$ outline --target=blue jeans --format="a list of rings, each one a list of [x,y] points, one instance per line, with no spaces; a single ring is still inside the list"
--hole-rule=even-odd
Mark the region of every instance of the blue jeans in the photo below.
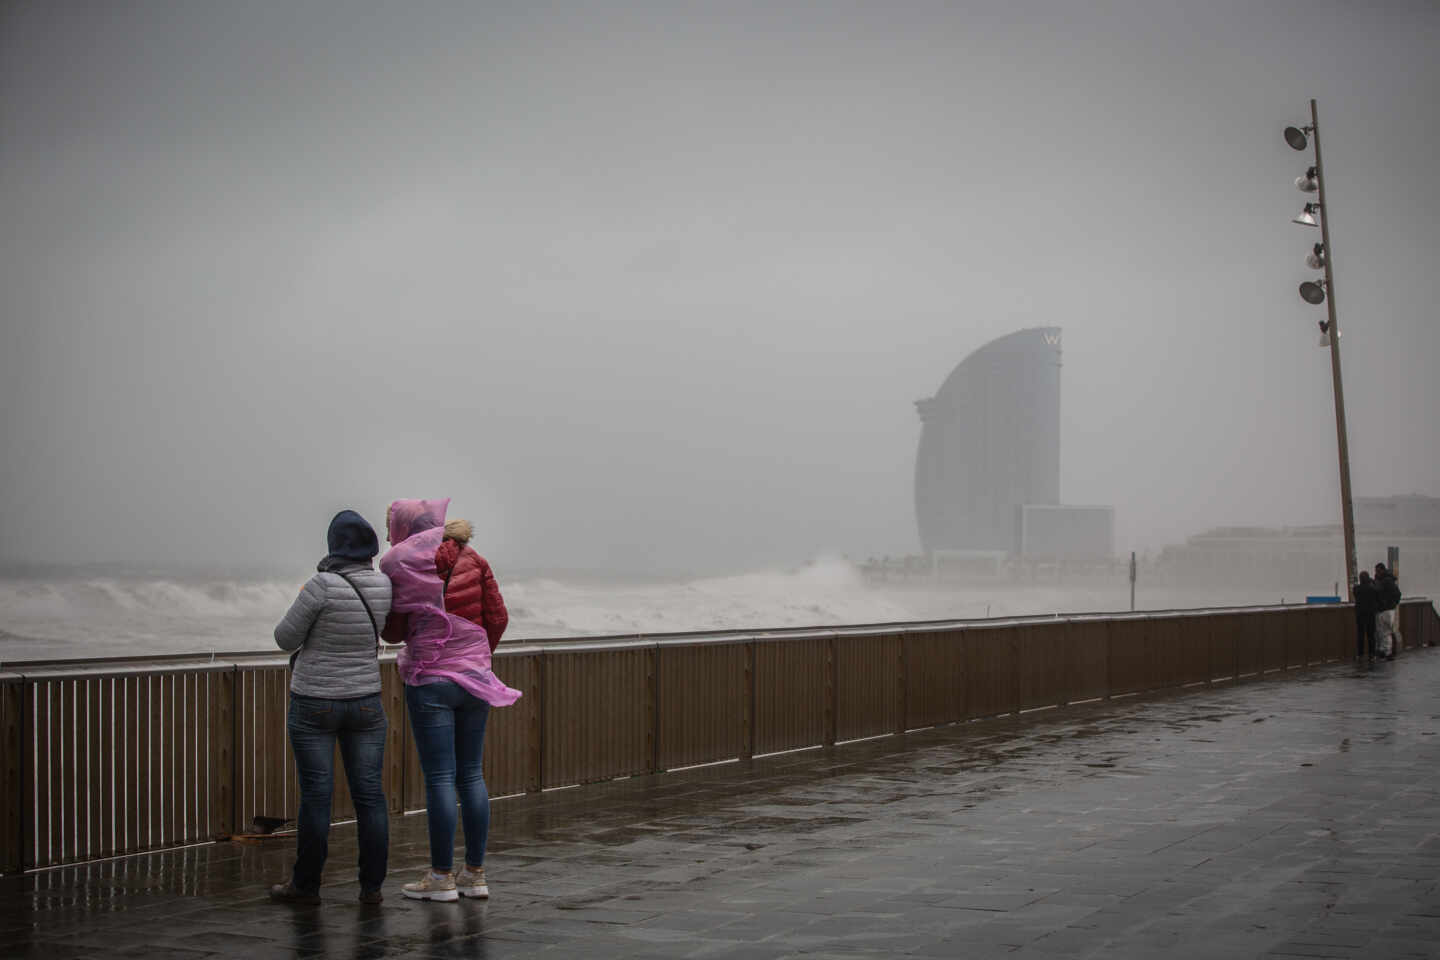
[[[339,701],[292,694],[286,723],[294,753],[301,796],[297,825],[297,857],[292,876],[293,886],[306,892],[318,890],[327,855],[334,779],[333,760],[337,738],[357,816],[359,847],[359,881],[363,890],[379,890],[387,873],[389,826],[382,777],[387,721],[379,693],[364,697]]]
[[[490,818],[489,799],[483,775],[483,743],[490,705],[450,681],[406,687],[407,706],[420,762],[424,774],[432,869],[449,872],[453,866],[457,797],[463,822],[467,865],[483,866]]]

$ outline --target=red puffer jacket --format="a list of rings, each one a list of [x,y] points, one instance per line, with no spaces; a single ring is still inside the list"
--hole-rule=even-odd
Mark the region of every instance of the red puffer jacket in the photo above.
[[[445,593],[445,608],[448,613],[465,618],[485,628],[492,654],[508,624],[508,614],[498,585],[488,562],[473,549],[446,538],[436,552],[436,570],[442,579],[449,577]]]

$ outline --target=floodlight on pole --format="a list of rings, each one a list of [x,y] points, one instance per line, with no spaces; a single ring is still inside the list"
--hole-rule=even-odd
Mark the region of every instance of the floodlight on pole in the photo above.
[[[1315,243],[1311,253],[1306,256],[1305,262],[1310,268],[1319,270],[1324,268],[1326,259],[1324,245],[1323,243]]]
[[[1313,226],[1320,226],[1316,216],[1320,209],[1320,204],[1316,203],[1306,203],[1301,213],[1292,219],[1291,222],[1302,225]]]
[[[1313,131],[1314,127],[1309,127],[1299,128],[1291,126],[1284,129],[1284,137],[1288,145],[1297,151],[1301,151],[1306,149],[1308,145],[1307,134]]]
[[[1315,193],[1318,189],[1318,183],[1316,180],[1316,169],[1312,166],[1301,176],[1296,178],[1294,182],[1296,186],[1301,192],[1308,193]]]
[[[1318,305],[1324,302],[1326,298],[1323,280],[1317,282],[1313,281],[1302,282],[1299,286],[1299,292],[1302,299],[1313,305]]]

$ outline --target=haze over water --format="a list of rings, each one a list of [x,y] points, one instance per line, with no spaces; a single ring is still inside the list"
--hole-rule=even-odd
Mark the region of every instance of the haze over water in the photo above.
[[[1061,583],[933,583],[923,579],[877,583],[867,581],[856,567],[839,558],[823,558],[797,568],[682,580],[603,580],[592,577],[555,578],[531,574],[501,579],[511,618],[503,643],[570,637],[651,634],[697,630],[745,630],[942,619],[960,619],[1128,610],[1128,585],[1122,575]],[[0,582],[0,665],[36,659],[276,650],[271,631],[295,596],[296,584],[275,579],[153,578],[84,575],[60,579],[10,578]],[[1149,610],[1210,604],[1275,603],[1288,598],[1261,590],[1143,583],[1138,591],[1138,605]],[[1304,599],[1291,590],[1289,602]]]
[[[912,407],[975,347],[1024,326],[1063,327],[1061,499],[1115,505],[1117,554],[1151,553],[1211,526],[1338,523],[1339,505],[1329,353],[1316,348],[1318,309],[1295,295],[1315,231],[1289,223],[1307,198],[1291,186],[1308,162],[1279,137],[1319,100],[1356,495],[1440,494],[1435,302],[1440,11],[1433,3],[1032,3],[416,4],[371,10],[337,0],[303,5],[6,3],[0,13],[0,657],[260,643],[322,551],[328,517],[353,506],[379,525],[390,498],[450,496],[502,578],[521,636],[891,619],[1126,605],[1125,582],[1058,596],[985,585],[936,593],[868,585],[837,558],[916,552],[912,481],[919,422]],[[1201,603],[1280,598],[1279,586],[1260,582]],[[93,563],[145,572],[95,576]]]

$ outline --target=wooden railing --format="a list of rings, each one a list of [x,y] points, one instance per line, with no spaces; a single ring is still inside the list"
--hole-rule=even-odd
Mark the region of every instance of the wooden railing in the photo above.
[[[1319,605],[947,622],[506,644],[497,651],[496,672],[526,694],[516,705],[492,712],[485,752],[485,776],[493,797],[813,746],[1104,698],[1256,677],[1347,658],[1353,654],[1354,624],[1350,606]],[[258,814],[292,817],[298,805],[296,774],[285,728],[289,679],[284,657],[260,654],[208,659],[89,660],[12,665],[0,678],[0,872],[6,873],[204,842],[236,831]],[[424,787],[392,654],[382,660],[383,697],[391,724],[383,777],[392,814],[424,808]],[[1428,599],[1404,602],[1400,624],[1406,647],[1440,643],[1440,621]],[[354,817],[345,777],[336,775],[335,819]]]

